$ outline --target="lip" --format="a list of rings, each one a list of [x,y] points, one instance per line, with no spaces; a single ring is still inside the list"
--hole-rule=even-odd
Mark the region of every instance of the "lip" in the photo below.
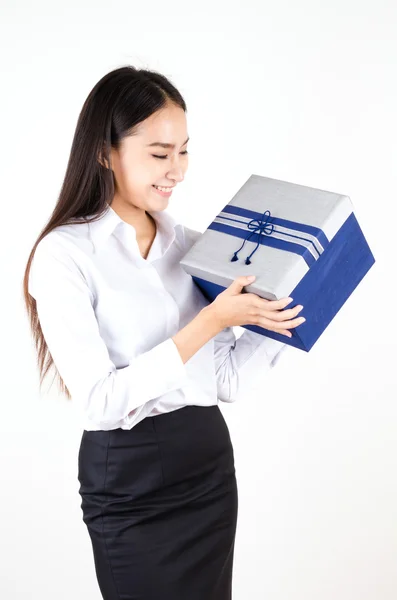
[[[155,192],[164,197],[168,197],[172,194],[173,188],[176,186],[172,186],[168,192],[164,192],[158,189],[153,186],[152,186]]]

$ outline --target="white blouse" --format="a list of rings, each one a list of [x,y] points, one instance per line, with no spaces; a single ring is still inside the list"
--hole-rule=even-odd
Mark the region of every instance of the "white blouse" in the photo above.
[[[237,341],[232,327],[226,328],[204,345],[184,364],[172,337],[210,303],[178,263],[201,234],[178,223],[166,211],[150,212],[157,225],[157,232],[146,260],[141,255],[134,226],[124,222],[111,206],[100,220],[92,223],[78,222],[56,227],[38,244],[31,266],[28,290],[36,301],[39,320],[50,353],[59,372],[82,416],[82,426],[87,430],[129,429],[145,418],[191,405],[207,406],[236,400],[239,388],[239,377],[259,377],[267,367],[274,366],[286,345],[246,329]]]

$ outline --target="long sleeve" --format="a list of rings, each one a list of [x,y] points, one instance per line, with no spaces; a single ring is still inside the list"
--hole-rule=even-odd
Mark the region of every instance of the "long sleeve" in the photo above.
[[[81,270],[71,256],[59,245],[44,238],[37,247],[31,267],[29,282],[29,292],[36,301],[38,316],[45,340],[56,367],[73,398],[80,404],[79,408],[93,422],[103,429],[110,428],[124,420],[128,421],[128,414],[139,406],[168,392],[182,387],[188,381],[185,366],[171,337],[148,351],[130,359],[128,365],[118,369],[110,358],[107,347],[101,336],[93,305],[94,297]]]
[[[225,402],[234,402],[237,398],[241,387],[240,382],[248,383],[258,381],[269,369],[274,367],[287,347],[287,344],[271,339],[246,329],[237,340],[232,327],[227,327],[214,338],[214,354],[217,382],[218,398]]]
[[[246,329],[237,340],[232,327],[227,327],[214,337],[214,356],[217,384],[217,395],[220,400],[226,402],[234,402],[237,398],[240,387],[240,381],[248,382],[258,380],[265,372],[276,365],[281,355],[288,346],[281,342],[263,336],[255,332]],[[203,234],[198,231],[184,227],[187,244],[185,252],[189,250],[193,244],[197,242]]]

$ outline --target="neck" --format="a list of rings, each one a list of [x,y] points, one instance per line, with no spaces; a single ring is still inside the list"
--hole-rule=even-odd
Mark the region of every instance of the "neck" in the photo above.
[[[135,228],[137,241],[150,239],[156,231],[156,222],[152,216],[145,210],[138,207],[123,204],[114,199],[110,205],[112,209],[116,212],[121,219]]]

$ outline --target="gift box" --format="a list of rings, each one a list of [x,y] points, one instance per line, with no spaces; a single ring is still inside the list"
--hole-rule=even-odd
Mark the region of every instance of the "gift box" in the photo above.
[[[255,275],[257,280],[243,289],[270,301],[292,296],[293,300],[285,309],[303,304],[302,314],[307,321],[292,330],[292,339],[258,326],[248,324],[243,327],[302,350],[309,351],[371,267],[375,260],[356,218],[349,196],[253,174],[217,216],[179,263],[193,279],[210,303],[240,275]]]

